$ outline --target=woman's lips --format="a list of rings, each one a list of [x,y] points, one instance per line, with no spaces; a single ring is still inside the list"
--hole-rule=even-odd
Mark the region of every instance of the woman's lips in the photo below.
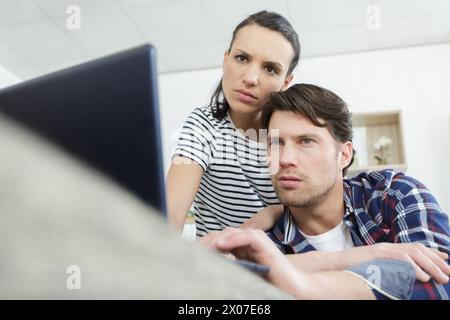
[[[252,102],[258,99],[255,96],[249,92],[242,90],[235,90],[237,94],[238,100],[248,103],[248,102]]]

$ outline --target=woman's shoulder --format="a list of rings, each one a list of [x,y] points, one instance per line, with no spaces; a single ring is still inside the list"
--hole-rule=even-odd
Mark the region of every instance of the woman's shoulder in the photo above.
[[[218,119],[214,116],[212,108],[208,105],[209,106],[204,106],[195,108],[190,114],[188,118],[192,122],[197,125],[201,125],[202,127],[206,126],[210,129],[218,130],[225,129],[229,129],[229,124],[226,117],[222,119]]]

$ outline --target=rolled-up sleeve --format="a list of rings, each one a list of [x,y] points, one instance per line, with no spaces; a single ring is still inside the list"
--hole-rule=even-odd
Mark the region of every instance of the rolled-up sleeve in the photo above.
[[[402,175],[397,175],[392,181],[391,189],[396,191],[387,195],[385,209],[391,223],[390,234],[389,236],[394,243],[420,243],[428,247],[437,249],[450,255],[450,228],[447,214],[443,212],[434,196],[431,193],[422,183],[410,177]],[[411,299],[449,299],[450,295],[450,282],[444,285],[432,280],[425,283],[416,280],[413,292]]]
[[[193,161],[201,166],[204,172],[206,171],[211,161],[213,150],[214,133],[204,116],[198,108],[189,115],[184,124],[179,135],[176,147],[172,152],[171,160],[178,156],[181,156]]]

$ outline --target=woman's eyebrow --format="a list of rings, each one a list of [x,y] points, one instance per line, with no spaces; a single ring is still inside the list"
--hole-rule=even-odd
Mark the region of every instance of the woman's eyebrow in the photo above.
[[[276,67],[283,69],[284,69],[284,65],[283,64],[279,62],[270,61],[266,61],[263,63]],[[252,57],[252,55],[248,53],[244,50],[237,48],[236,49],[236,50],[241,52],[244,55],[248,57]]]
[[[237,51],[241,51],[239,52],[247,56],[252,56],[244,50],[237,48],[236,49]]]

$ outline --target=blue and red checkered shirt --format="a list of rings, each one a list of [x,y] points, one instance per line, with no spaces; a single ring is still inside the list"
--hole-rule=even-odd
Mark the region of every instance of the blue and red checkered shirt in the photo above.
[[[371,245],[382,242],[397,243],[421,243],[428,247],[438,249],[450,255],[450,229],[447,215],[442,211],[433,195],[422,183],[395,170],[384,170],[361,174],[351,179],[344,179],[344,202],[345,206],[344,223],[349,227],[354,245],[358,246]],[[298,230],[286,207],[285,213],[272,230],[268,232],[269,236],[285,254],[301,253],[316,250]],[[426,283],[416,281],[411,299],[450,299],[450,282],[444,285],[438,283],[433,280]]]

